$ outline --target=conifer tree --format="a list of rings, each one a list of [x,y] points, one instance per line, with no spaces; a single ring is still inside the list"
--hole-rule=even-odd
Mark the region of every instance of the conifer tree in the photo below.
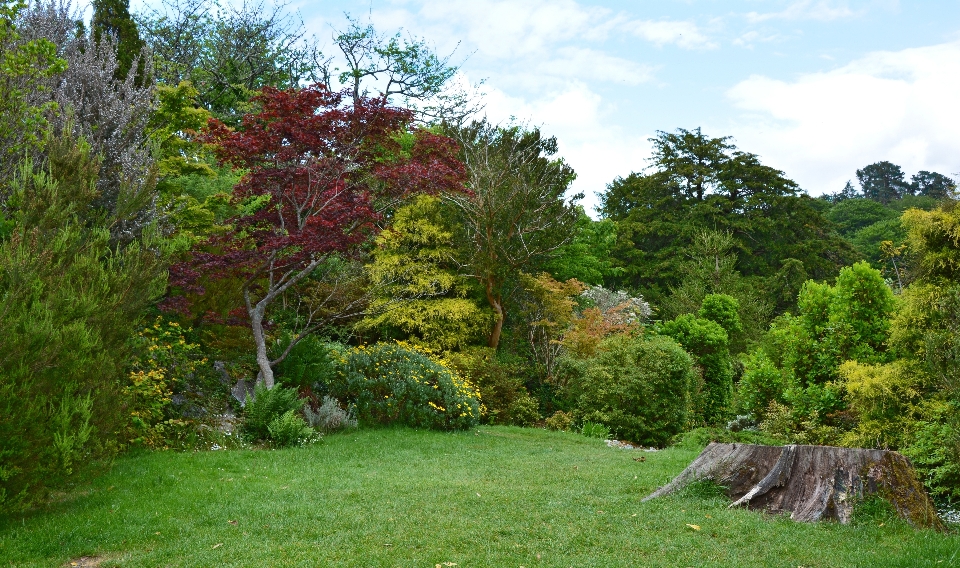
[[[117,78],[121,80],[125,79],[136,59],[138,63],[137,70],[137,84],[142,83],[144,70],[142,58],[138,60],[145,45],[141,38],[136,24],[130,15],[129,6],[129,0],[93,0],[93,16],[91,22],[92,33],[95,43],[99,44],[104,36],[111,36],[115,38],[115,44],[119,66],[116,72]]]

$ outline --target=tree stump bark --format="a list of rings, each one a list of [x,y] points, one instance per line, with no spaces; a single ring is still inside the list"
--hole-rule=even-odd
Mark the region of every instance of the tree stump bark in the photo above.
[[[710,480],[723,487],[733,502],[730,507],[744,506],[773,513],[790,513],[790,518],[803,523],[834,518],[842,523],[850,523],[854,504],[868,495],[876,495],[890,502],[900,516],[916,527],[945,529],[933,505],[907,458],[894,451],[799,445],[773,446],[711,443],[689,466],[668,484],[646,497],[644,501],[672,493],[695,481]]]

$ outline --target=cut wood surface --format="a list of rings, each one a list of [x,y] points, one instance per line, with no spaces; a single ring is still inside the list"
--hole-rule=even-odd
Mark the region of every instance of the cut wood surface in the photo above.
[[[855,503],[874,494],[890,502],[900,516],[915,526],[943,530],[943,526],[928,495],[917,478],[909,460],[895,451],[799,445],[775,446],[711,443],[689,466],[668,484],[646,497],[644,501],[669,494],[697,481],[712,481],[723,487],[733,502],[730,507],[744,506],[773,513],[790,513],[791,519],[807,522],[829,519],[850,522]]]

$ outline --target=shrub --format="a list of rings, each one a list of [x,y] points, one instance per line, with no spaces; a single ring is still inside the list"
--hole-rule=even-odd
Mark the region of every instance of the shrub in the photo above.
[[[322,402],[315,412],[309,405],[304,408],[304,413],[307,423],[312,427],[322,432],[332,432],[344,429],[357,427],[357,420],[352,417],[347,411],[341,408],[337,400],[329,396],[324,396]]]
[[[511,423],[520,426],[530,426],[541,419],[538,401],[524,389],[517,397],[515,397],[508,408],[508,412]]]
[[[272,420],[267,426],[269,438],[272,444],[278,447],[303,446],[317,439],[317,434],[304,420],[297,411],[290,409]]]
[[[288,412],[300,412],[305,402],[299,398],[297,389],[284,387],[277,385],[271,390],[259,384],[255,386],[253,399],[248,398],[243,412],[243,422],[240,430],[247,441],[266,441],[271,440],[270,424]]]
[[[729,351],[729,341],[727,331],[719,324],[711,320],[695,317],[690,314],[684,314],[662,325],[661,332],[673,338],[688,352],[692,355],[701,371],[704,387],[702,395],[694,394],[696,399],[702,396],[702,400],[694,400],[693,408],[696,412],[694,419],[698,422],[702,421],[708,425],[719,425],[724,424],[729,414],[732,389],[732,368]]]
[[[901,450],[913,463],[921,479],[934,497],[953,503],[960,503],[960,428],[956,425],[958,408],[952,403],[931,404],[925,419],[914,425],[915,432],[910,443]]]
[[[581,433],[585,436],[591,438],[596,438],[604,440],[611,438],[611,432],[610,428],[603,424],[589,421],[584,421],[581,427]]]
[[[701,427],[677,435],[671,441],[671,445],[681,448],[699,451],[711,442],[726,443],[736,443],[770,445],[782,445],[784,440],[763,432],[748,430],[732,431],[728,429],[713,427]]]
[[[561,431],[569,431],[573,426],[574,420],[572,414],[561,411],[556,411],[552,416],[546,419],[545,424],[548,430]]]
[[[649,339],[615,336],[605,341],[597,357],[589,360],[583,373],[570,376],[568,387],[575,401],[577,414],[583,420],[605,424],[617,437],[645,445],[662,446],[673,436],[681,431],[687,423],[690,384],[694,381],[691,358],[674,340],[662,336]]]
[[[277,381],[287,386],[299,388],[317,385],[326,385],[336,374],[334,352],[338,346],[328,344],[314,335],[308,335],[294,346],[290,353],[276,368]],[[281,344],[285,350],[288,340]]]
[[[782,371],[776,367],[771,359],[761,350],[757,350],[744,361],[745,371],[737,387],[737,404],[741,410],[751,415],[758,421],[762,421],[765,417],[766,411],[772,401],[783,402],[785,386]]]
[[[186,403],[188,394],[196,394],[199,372],[206,361],[200,353],[199,346],[186,341],[183,329],[175,322],[165,322],[158,317],[154,323],[141,329],[133,342],[135,351],[129,372],[122,391],[126,399],[129,419],[126,436],[128,442],[156,449],[162,449],[180,445],[182,439],[189,436],[188,431],[198,429],[197,420],[184,418],[185,404],[179,405],[173,404],[175,395]]]
[[[537,417],[531,419],[531,402],[536,406],[536,401],[525,388],[520,363],[506,361],[504,355],[499,356],[493,348],[473,348],[448,355],[448,362],[458,373],[469,378],[478,387],[484,409],[482,418],[484,423],[504,425],[526,425],[539,419],[539,408],[532,408]]]
[[[441,362],[432,359],[425,353],[400,343],[382,343],[351,349],[343,358],[336,377],[330,385],[331,395],[350,404],[361,424],[393,424],[444,430],[464,429],[476,425],[481,415],[480,393],[471,382]]]

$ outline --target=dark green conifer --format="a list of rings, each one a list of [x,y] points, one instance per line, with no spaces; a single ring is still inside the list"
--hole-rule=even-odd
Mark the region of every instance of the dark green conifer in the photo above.
[[[93,0],[93,16],[91,22],[92,33],[94,41],[99,44],[105,36],[114,38],[119,66],[116,73],[118,79],[125,79],[136,59],[141,55],[144,45],[135,22],[130,15],[129,6],[129,0]],[[137,82],[138,86],[143,82],[144,63],[141,57],[138,63],[137,71]]]

